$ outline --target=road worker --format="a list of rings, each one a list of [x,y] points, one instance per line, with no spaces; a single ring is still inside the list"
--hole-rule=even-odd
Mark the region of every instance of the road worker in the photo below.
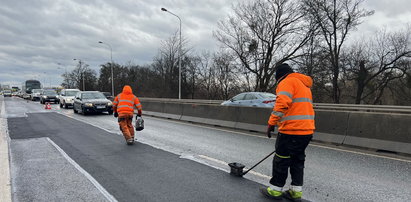
[[[142,113],[142,106],[138,98],[134,95],[130,86],[129,85],[125,85],[122,92],[116,96],[113,102],[114,117],[118,117],[118,121],[119,125],[127,144],[130,145],[134,144],[134,129],[132,123],[133,116],[135,107],[138,111],[137,116],[141,117]]]
[[[278,125],[278,134],[275,145],[276,153],[275,151],[273,162],[272,176],[269,187],[260,188],[260,191],[266,196],[273,199],[280,199],[284,197],[288,198],[294,201],[301,201],[302,194],[303,176],[305,157],[305,150],[313,136],[315,127],[313,106],[311,89],[313,81],[310,77],[299,73],[295,73],[288,64],[284,63],[277,66],[275,75],[278,85],[276,89],[276,102],[268,122],[267,135],[271,139],[271,134]],[[287,190],[283,189],[288,175],[288,170],[290,170],[291,178],[291,187]]]

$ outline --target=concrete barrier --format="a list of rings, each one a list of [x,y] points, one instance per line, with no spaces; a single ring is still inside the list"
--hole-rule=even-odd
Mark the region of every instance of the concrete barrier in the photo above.
[[[403,114],[392,114],[370,113],[365,113],[351,112],[349,119],[346,138],[344,144],[391,151],[411,154],[411,116]]]
[[[348,125],[349,112],[329,110],[316,110],[315,112],[316,132],[320,132],[317,136],[317,134],[312,138],[315,140],[340,144],[342,144],[345,138]]]
[[[234,128],[238,115],[238,110],[235,108],[224,106],[218,106],[218,107],[210,105],[185,104],[184,104],[183,105],[183,112],[181,120],[186,121],[195,122],[213,125]]]
[[[370,148],[378,150],[385,150],[402,153],[411,154],[411,114],[392,114],[350,111],[316,110],[316,131],[314,136],[314,140],[325,142]],[[169,103],[148,100],[142,101],[144,113],[146,114],[192,122],[252,131],[262,132],[266,132],[267,122],[272,109],[268,108],[240,107],[233,107],[217,105],[182,103]]]

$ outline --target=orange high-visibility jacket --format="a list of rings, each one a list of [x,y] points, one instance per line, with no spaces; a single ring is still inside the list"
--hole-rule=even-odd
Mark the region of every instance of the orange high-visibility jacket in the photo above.
[[[119,115],[131,114],[132,116],[134,113],[134,107],[137,108],[139,114],[141,115],[142,111],[142,106],[139,100],[132,92],[131,86],[125,85],[122,92],[117,96],[115,98],[113,102],[113,111],[119,113]]]
[[[292,135],[306,135],[313,134],[315,129],[315,123],[314,121],[315,115],[313,107],[311,88],[313,83],[311,77],[298,73],[291,73],[282,80],[280,82],[276,90],[277,97],[276,102],[268,122],[269,125],[278,125],[278,129],[280,133]]]

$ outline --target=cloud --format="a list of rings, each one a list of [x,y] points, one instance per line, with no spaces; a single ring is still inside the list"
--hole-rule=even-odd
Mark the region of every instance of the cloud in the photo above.
[[[231,6],[240,0],[233,1],[227,0],[183,0],[175,1],[153,0],[149,1],[137,0],[120,0],[116,1],[106,0],[38,0],[34,1],[3,1],[0,10],[0,83],[5,84],[19,84],[28,79],[36,78],[42,81],[46,80],[57,86],[62,80],[61,76],[64,68],[70,71],[75,67],[76,63],[73,58],[81,59],[97,71],[100,65],[110,61],[110,47],[98,43],[99,40],[111,45],[114,61],[121,64],[131,62],[135,64],[146,64],[151,62],[158,52],[162,42],[178,31],[179,27],[179,22],[177,18],[169,13],[159,10],[163,7],[178,15],[182,21],[182,36],[187,39],[194,52],[213,51],[218,48],[218,44],[212,35],[217,26],[217,22],[226,18],[231,11]],[[409,21],[410,15],[408,8],[410,4],[406,0],[400,1],[369,0],[364,3],[364,7],[375,10],[376,14],[364,20],[363,24],[359,27],[359,31],[376,29],[384,23],[400,26]]]

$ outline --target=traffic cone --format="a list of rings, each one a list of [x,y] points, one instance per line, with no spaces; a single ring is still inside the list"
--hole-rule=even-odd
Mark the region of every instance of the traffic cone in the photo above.
[[[45,109],[51,109],[51,106],[49,102],[46,102],[45,105]]]

